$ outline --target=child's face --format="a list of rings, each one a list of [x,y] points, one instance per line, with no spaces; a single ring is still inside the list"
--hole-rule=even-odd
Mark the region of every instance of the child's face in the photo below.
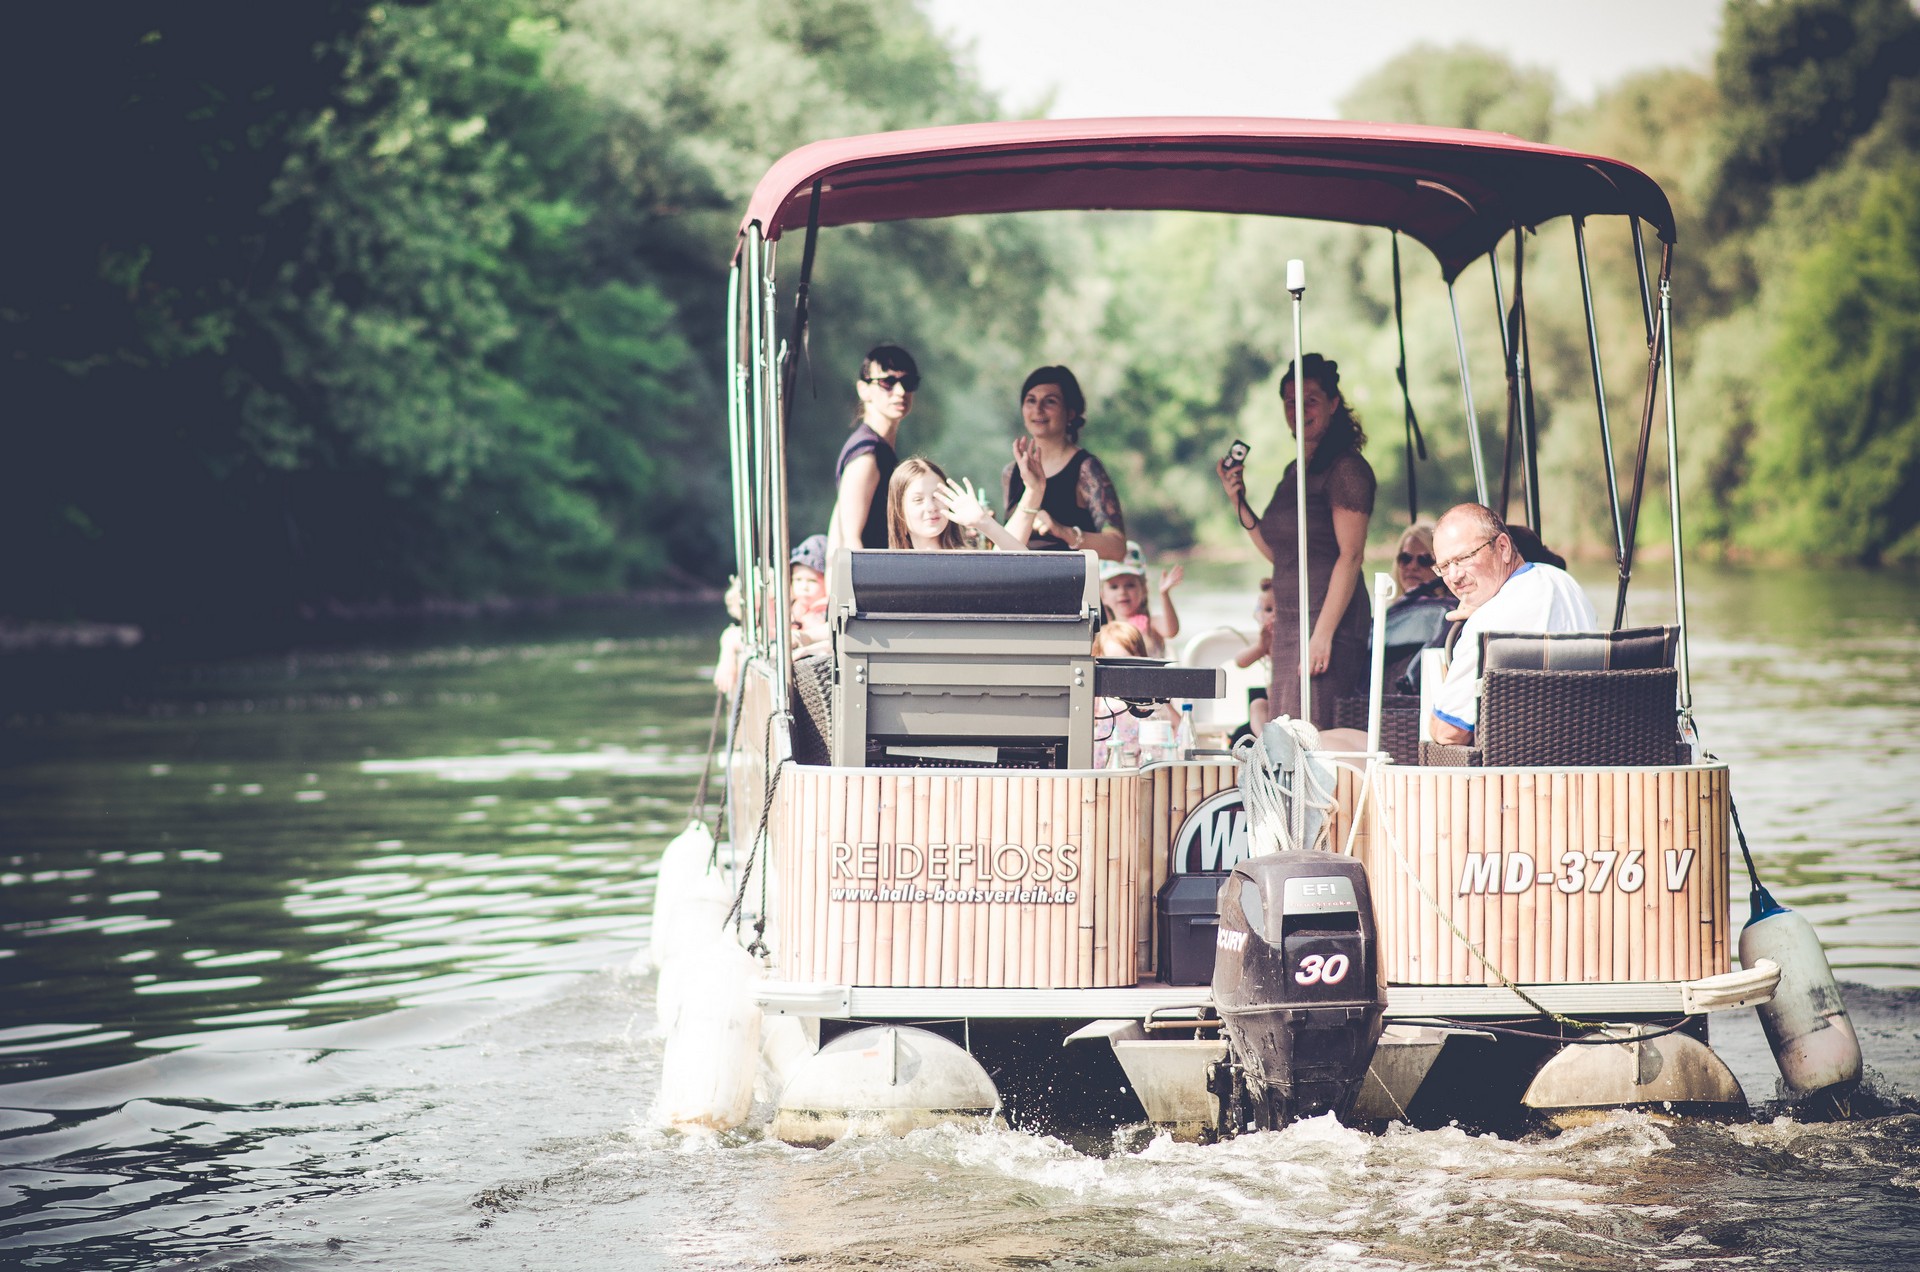
[[[939,497],[940,479],[931,474],[924,474],[911,482],[904,493],[902,507],[904,518],[910,533],[925,539],[937,539],[947,527],[949,520],[944,504]]]
[[[1272,621],[1275,611],[1273,595],[1269,588],[1261,591],[1257,601],[1254,616],[1257,622],[1264,626]]]
[[[824,576],[819,572],[804,564],[793,564],[790,568],[790,593],[794,602],[800,604],[810,604],[824,596]]]
[[[1102,585],[1102,600],[1117,617],[1126,618],[1142,611],[1145,598],[1144,584],[1140,576],[1132,574],[1121,574],[1105,580]]]

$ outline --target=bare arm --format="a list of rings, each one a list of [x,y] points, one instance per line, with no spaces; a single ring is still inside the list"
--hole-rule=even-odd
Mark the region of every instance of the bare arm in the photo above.
[[[1013,442],[1014,461],[1003,471],[1003,504],[1009,513],[1006,529],[1025,549],[1035,529],[1035,522],[1045,491],[1045,475],[1037,447],[1029,437],[1020,437]],[[1012,485],[1016,465],[1020,470],[1023,481],[1023,490],[1018,504],[1013,500]]]
[[[1449,745],[1471,745],[1474,735],[1472,731],[1460,728],[1435,714],[1429,725],[1434,741]]]
[[[1247,532],[1253,544],[1265,559],[1271,563],[1273,559],[1273,552],[1260,530],[1260,521],[1246,501],[1244,468],[1240,466],[1227,467],[1223,461],[1216,464],[1216,473],[1223,488],[1233,503],[1235,515],[1243,530]]]
[[[1152,616],[1151,624],[1155,632],[1164,640],[1171,640],[1180,633],[1180,621],[1172,599],[1172,589],[1182,581],[1184,575],[1183,566],[1175,565],[1161,574],[1158,585],[1161,606],[1159,612]]]
[[[829,554],[839,547],[861,548],[864,526],[879,485],[879,469],[871,454],[860,454],[849,462],[840,479],[836,501],[829,527],[828,542]]]
[[[1311,672],[1318,675],[1329,666],[1333,636],[1353,595],[1360,576],[1370,513],[1366,511],[1335,506],[1330,510],[1339,551],[1320,610],[1314,621],[1308,652],[1313,661]]]

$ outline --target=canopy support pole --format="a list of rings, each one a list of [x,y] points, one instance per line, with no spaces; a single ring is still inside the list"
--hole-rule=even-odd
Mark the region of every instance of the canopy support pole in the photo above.
[[[783,427],[791,420],[793,398],[797,387],[798,364],[804,359],[811,381],[811,366],[808,340],[810,284],[817,243],[822,182],[816,180],[813,186],[803,246],[802,261],[795,294],[795,307],[790,338],[781,361],[781,416]]]
[[[1298,620],[1300,703],[1299,719],[1312,722],[1310,652],[1311,632],[1310,594],[1307,561],[1307,506],[1308,458],[1305,443],[1304,383],[1302,306],[1305,283],[1303,261],[1289,260],[1287,270],[1287,281],[1292,300],[1293,335],[1294,431],[1296,446],[1296,573],[1298,581]]]
[[[1470,377],[1467,351],[1454,284],[1449,280],[1447,287],[1453,324],[1470,453],[1474,476],[1477,501],[1484,505],[1488,503],[1488,490],[1486,473]]]
[[[1628,218],[1632,233],[1634,254],[1647,343],[1651,347],[1654,341],[1655,321],[1652,293],[1649,283],[1646,259],[1640,221],[1638,217],[1630,214]]]
[[[774,658],[776,694],[772,707],[774,715],[786,715],[790,709],[792,669],[788,556],[790,551],[787,519],[784,420],[779,380],[774,372],[780,364],[776,330],[777,291],[771,249],[769,249],[760,302],[764,311],[763,328],[766,344],[760,353],[770,373],[764,377],[766,426],[763,432],[763,484],[768,523],[765,543],[769,593],[773,602],[766,616]]]
[[[1512,465],[1515,440],[1517,386],[1514,356],[1514,336],[1510,326],[1511,317],[1504,298],[1498,259],[1498,243],[1488,253],[1496,315],[1496,324],[1500,334],[1506,390],[1506,425],[1503,450],[1500,499],[1496,511],[1504,520],[1510,508]]]
[[[740,593],[743,643],[750,647],[756,627],[754,606],[748,601],[749,578],[753,569],[752,536],[748,519],[750,506],[748,453],[749,411],[747,400],[749,372],[741,363],[743,314],[741,309],[742,261],[736,257],[728,273],[726,350],[728,426],[735,574]]]
[[[1624,524],[1624,537],[1613,627],[1617,630],[1623,625],[1627,590],[1630,580],[1656,401],[1665,349],[1664,330],[1665,316],[1662,312],[1657,321],[1649,342],[1647,371],[1644,385],[1642,417],[1627,517]],[[1664,294],[1668,286],[1672,252],[1671,244],[1663,248],[1659,284]]]
[[[760,227],[756,224],[749,227],[746,238],[748,335],[749,409],[747,420],[749,568],[743,577],[743,605],[749,616],[746,629],[750,648],[762,649],[765,639],[766,604],[764,595],[767,581],[763,564],[766,520],[764,445],[767,364],[763,354],[765,343],[762,306],[764,255]]]
[[[1676,405],[1673,378],[1670,285],[1667,263],[1663,260],[1660,288],[1660,322],[1666,431],[1675,614],[1679,635],[1677,654],[1679,709],[1683,727],[1691,724],[1690,660],[1685,600],[1684,561],[1677,445]]]
[[[1392,231],[1392,246],[1394,309],[1399,356],[1396,372],[1402,393],[1406,438],[1406,460],[1408,495],[1409,524],[1418,520],[1416,452],[1418,461],[1426,460],[1427,452],[1414,409],[1411,402],[1404,329],[1401,262],[1399,246],[1399,230]]]
[[[1616,469],[1604,383],[1604,379],[1583,218],[1574,217],[1573,225],[1580,275],[1592,375],[1607,483],[1607,492],[1615,544],[1617,570],[1620,563],[1624,542]]]
[[[1528,523],[1538,536],[1543,534],[1539,487],[1537,422],[1531,377],[1529,324],[1527,318],[1524,288],[1524,255],[1525,227],[1515,226],[1515,278],[1513,304],[1517,319],[1516,361],[1518,373],[1520,434]]]

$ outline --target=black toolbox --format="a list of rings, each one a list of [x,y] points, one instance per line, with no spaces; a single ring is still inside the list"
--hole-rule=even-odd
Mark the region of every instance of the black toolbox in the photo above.
[[[1173,985],[1212,985],[1218,918],[1218,892],[1231,871],[1206,871],[1171,875],[1156,898],[1157,948],[1157,972],[1162,982]]]

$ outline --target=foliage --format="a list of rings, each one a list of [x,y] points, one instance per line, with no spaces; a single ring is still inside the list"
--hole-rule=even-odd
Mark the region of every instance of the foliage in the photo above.
[[[1344,118],[1465,128],[1510,133],[1539,143],[1552,140],[1559,86],[1551,71],[1517,67],[1502,54],[1467,43],[1445,48],[1422,43],[1396,56],[1363,78],[1339,103]]]
[[[1907,0],[1727,0],[1715,71],[1723,102],[1719,120],[1721,159],[1713,210],[1720,229],[1749,224],[1763,216],[1774,187],[1807,181],[1875,124],[1893,82],[1920,67],[1920,17]]]
[[[1805,253],[1783,288],[1772,373],[1763,380],[1756,413],[1766,426],[1756,430],[1750,451],[1752,470],[1739,489],[1744,516],[1735,534],[1740,541],[1809,557],[1877,562],[1890,553],[1915,557],[1920,519],[1920,169],[1905,167],[1875,179],[1853,220],[1834,229],[1828,239]]]
[[[9,398],[21,408],[0,444],[1,515],[13,554],[0,586],[0,611],[119,614],[165,624],[338,601],[597,591],[723,574],[729,541],[717,304],[734,217],[757,175],[781,152],[816,136],[984,117],[992,108],[908,0],[726,0],[700,7],[638,6],[594,0],[440,0],[414,6],[311,5],[302,19],[217,1],[149,26],[43,18],[54,57],[26,90],[71,108],[27,177],[48,195],[36,240],[47,248],[7,306]],[[987,361],[1018,362],[992,331],[1029,346],[1046,265],[1018,230],[937,226],[848,233],[850,249],[821,270],[820,305],[838,324],[814,346],[837,367],[870,330],[910,339],[943,374],[930,402],[966,400]],[[74,150],[99,156],[68,201],[59,174]],[[835,420],[811,447],[824,471],[843,429]],[[898,275],[892,299],[867,289],[877,269]],[[954,306],[949,296],[982,278],[977,303]],[[109,103],[136,103],[135,129]]]
[[[322,1],[291,7],[208,0],[157,14],[126,6],[43,6],[20,16],[15,102],[16,245],[0,315],[7,422],[0,429],[0,612],[205,623],[342,601],[595,592],[725,576],[730,553],[720,301],[741,206],[773,158],[818,137],[990,118],[1000,110],[912,0],[713,0],[698,6],[607,0]],[[1551,74],[1471,46],[1411,49],[1360,81],[1342,106],[1347,116],[1491,129],[1626,158],[1662,182],[1682,227],[1672,280],[1689,531],[1725,551],[1883,560],[1920,558],[1915,491],[1920,19],[1905,0],[1729,0],[1714,72],[1654,71],[1569,105]],[[1057,214],[830,228],[820,235],[811,335],[787,457],[796,535],[824,524],[859,353],[882,339],[911,347],[926,378],[901,444],[997,491],[1025,371],[1044,362],[1074,365],[1092,401],[1087,441],[1115,473],[1133,532],[1157,552],[1241,544],[1210,467],[1233,436],[1252,442],[1254,486],[1277,480],[1290,448],[1275,390],[1293,341],[1284,262],[1309,261],[1308,345],[1338,359],[1380,483],[1376,538],[1404,519],[1407,475],[1390,235],[1347,227],[1177,214]],[[1611,551],[1610,502],[1595,473],[1593,385],[1571,228],[1558,222],[1525,235],[1547,533],[1561,550]],[[1423,515],[1475,493],[1449,306],[1458,299],[1492,495],[1500,494],[1506,395],[1488,270],[1474,266],[1449,295],[1422,249],[1402,243],[1408,378],[1430,453],[1417,469]],[[1646,331],[1627,233],[1609,217],[1587,226],[1614,458],[1624,499],[1645,400]],[[781,302],[790,305],[801,235],[779,244]],[[1657,434],[1648,490],[1665,483]]]

